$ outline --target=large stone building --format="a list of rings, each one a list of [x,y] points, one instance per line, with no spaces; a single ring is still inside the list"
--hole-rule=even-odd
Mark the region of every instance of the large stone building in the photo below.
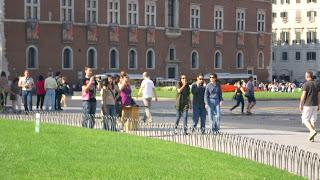
[[[83,66],[92,66],[97,73],[126,71],[134,75],[148,70],[152,77],[176,78],[182,73],[194,77],[200,72],[205,74],[210,72],[225,73],[247,73],[257,75],[259,80],[266,80],[271,79],[271,1],[267,0],[210,0],[206,1],[196,0],[4,0],[4,5],[0,4],[4,12],[4,38],[0,43],[5,51],[2,55],[1,60],[2,65],[8,61],[8,66],[1,66],[2,70],[6,70],[10,73],[10,77],[20,75],[24,69],[29,69],[34,76],[41,74],[45,75],[57,71],[62,71],[70,80],[75,81],[82,76]]]
[[[320,71],[320,49],[319,38],[320,34],[317,32],[320,27],[320,22],[318,16],[319,15],[320,3],[315,0],[273,0],[273,13],[272,18],[273,24],[272,29],[273,33],[272,37],[273,45],[272,62],[273,60],[273,78],[276,79],[292,81],[304,81],[304,77],[305,71],[310,70],[316,72]]]

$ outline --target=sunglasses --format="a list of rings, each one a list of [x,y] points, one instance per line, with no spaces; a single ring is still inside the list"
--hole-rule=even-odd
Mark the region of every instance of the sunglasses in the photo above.
[[[180,78],[183,79],[187,79],[184,77]]]
[[[199,80],[203,80],[203,78],[199,78]]]
[[[209,77],[211,78],[215,78],[217,77],[211,76]]]

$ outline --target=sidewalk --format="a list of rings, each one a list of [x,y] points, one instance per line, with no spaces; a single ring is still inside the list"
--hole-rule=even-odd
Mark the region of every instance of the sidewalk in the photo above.
[[[282,131],[277,130],[255,129],[237,129],[225,127],[224,129],[222,126],[222,132],[232,134],[234,134],[260,140],[267,141],[284,145],[296,146],[300,149],[314,153],[318,153],[320,156],[320,135],[318,134],[315,138],[315,142],[309,142],[308,139],[308,135],[310,135],[306,132],[302,132]]]

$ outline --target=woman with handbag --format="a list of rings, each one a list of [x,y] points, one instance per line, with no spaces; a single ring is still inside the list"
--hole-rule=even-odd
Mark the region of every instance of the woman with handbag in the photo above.
[[[103,122],[103,129],[107,130],[116,131],[116,111],[115,107],[116,103],[116,97],[115,95],[116,91],[113,83],[113,79],[111,75],[108,75],[106,80],[105,81],[101,90],[102,98],[102,104]]]
[[[241,114],[244,114],[244,101],[243,94],[245,94],[245,91],[243,90],[241,81],[237,81],[239,82],[236,82],[236,85],[235,96],[234,96],[236,101],[237,101],[236,105],[231,108],[230,111],[231,111],[238,107],[240,104],[241,102]]]

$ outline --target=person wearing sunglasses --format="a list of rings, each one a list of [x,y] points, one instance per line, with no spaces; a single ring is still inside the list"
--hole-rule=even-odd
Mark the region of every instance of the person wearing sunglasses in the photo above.
[[[175,133],[177,133],[177,128],[179,124],[180,119],[183,115],[183,120],[184,120],[183,124],[184,130],[184,134],[187,135],[187,125],[188,109],[191,108],[190,95],[190,87],[189,87],[186,75],[181,75],[180,80],[177,85],[176,90],[177,91],[176,98],[176,106],[175,104],[176,112],[176,118],[175,129]]]
[[[200,126],[201,130],[201,133],[204,134],[205,130],[206,112],[204,99],[205,87],[204,78],[203,74],[199,74],[197,77],[197,81],[191,85],[191,92],[193,95],[192,105],[193,111],[193,121],[192,132],[196,128],[200,117],[201,122]]]
[[[210,126],[214,134],[220,134],[220,119],[221,115],[220,108],[222,106],[223,102],[222,92],[220,82],[217,81],[217,74],[213,73],[214,74],[210,74],[210,84],[209,82],[206,86],[204,97],[205,106],[208,112],[209,120],[211,126]]]

